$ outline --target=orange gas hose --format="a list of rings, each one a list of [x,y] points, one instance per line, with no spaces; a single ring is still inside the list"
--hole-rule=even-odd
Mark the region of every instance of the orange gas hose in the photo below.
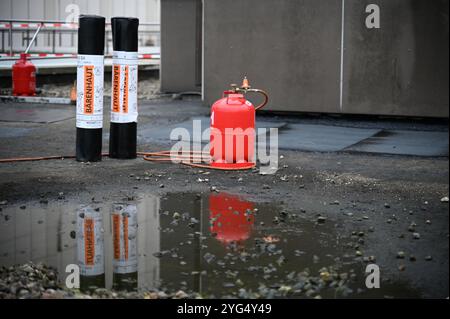
[[[180,164],[197,168],[211,169],[220,170],[230,171],[237,170],[247,170],[253,168],[255,165],[251,167],[240,168],[226,167],[215,167],[208,164],[199,164],[191,162],[194,159],[200,161],[210,156],[208,152],[192,151],[187,154],[176,155],[175,157],[171,157],[171,151],[159,151],[157,152],[137,152],[137,155],[142,156],[143,159],[147,161],[160,162],[168,162],[179,161],[179,165]],[[16,162],[37,161],[47,160],[62,159],[71,159],[77,157],[73,155],[68,155],[66,156],[54,156],[32,157],[12,158],[8,158],[0,159],[0,163],[12,163]],[[109,156],[109,153],[102,153],[102,156]],[[195,156],[195,154],[199,154]]]

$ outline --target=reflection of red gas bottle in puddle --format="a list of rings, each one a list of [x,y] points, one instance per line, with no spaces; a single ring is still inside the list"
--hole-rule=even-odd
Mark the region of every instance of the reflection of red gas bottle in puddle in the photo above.
[[[27,53],[20,53],[20,59],[16,61],[12,68],[13,96],[32,96],[36,95],[36,68],[32,62],[27,59]]]
[[[257,89],[252,89],[249,84],[247,78],[244,78],[242,86],[238,87],[232,84],[232,89],[228,90],[223,93],[223,98],[217,101],[212,105],[211,114],[211,129],[210,142],[211,148],[210,152],[211,158],[211,166],[223,168],[236,169],[250,168],[255,166],[254,152],[255,138],[255,111],[266,105],[268,101],[268,96],[264,91]],[[245,98],[245,94],[250,92],[261,93],[265,100],[259,105],[255,107],[252,103]]]
[[[215,234],[216,239],[225,244],[233,242],[242,242],[248,239],[254,225],[253,204],[247,201],[242,200],[240,197],[233,195],[222,193],[216,194],[211,194],[209,198],[210,222],[210,230],[212,234]]]

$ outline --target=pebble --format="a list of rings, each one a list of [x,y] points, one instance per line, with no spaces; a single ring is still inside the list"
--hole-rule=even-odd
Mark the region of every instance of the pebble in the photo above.
[[[449,197],[447,196],[443,197],[442,197],[440,201],[444,203],[448,203],[449,201]]]
[[[386,208],[390,208],[390,204],[386,203],[384,203],[384,207]]]
[[[405,257],[405,252],[401,251],[400,250],[397,254],[397,258],[400,259],[404,259]]]
[[[178,219],[182,216],[177,212],[175,212],[172,217],[174,219]]]
[[[416,239],[420,239],[421,237],[419,233],[415,232],[413,234],[413,238]]]
[[[409,258],[409,260],[413,262],[416,261],[416,257],[414,255],[410,255]]]
[[[317,222],[321,224],[325,223],[327,219],[326,217],[320,216],[317,218]]]
[[[427,261],[431,261],[433,259],[432,256],[426,256],[425,259]]]
[[[404,271],[406,268],[406,266],[402,264],[403,265],[399,265],[398,267],[399,271]]]
[[[217,187],[215,186],[211,186],[210,189],[211,192],[217,192],[218,194],[219,191]]]
[[[20,208],[21,209],[23,210],[26,209],[26,205],[21,205]]]

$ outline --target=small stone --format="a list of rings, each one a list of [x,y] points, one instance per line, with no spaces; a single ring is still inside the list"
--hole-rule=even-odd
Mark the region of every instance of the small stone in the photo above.
[[[401,251],[400,250],[397,254],[397,258],[400,259],[404,259],[405,257],[405,252]]]
[[[413,238],[416,239],[420,239],[421,237],[419,233],[415,232],[414,234],[413,232]]]
[[[174,218],[172,219],[178,219],[182,216],[177,212],[175,212],[172,217]]]
[[[406,268],[406,266],[402,264],[403,265],[399,265],[398,267],[399,271],[404,271]]]
[[[23,210],[26,209],[26,205],[21,205],[20,208],[21,209]]]
[[[46,199],[41,199],[40,202],[42,204],[48,204],[48,200]]]
[[[8,201],[6,200],[2,200],[1,202],[0,200],[0,205],[7,205]]]
[[[432,256],[426,256],[425,259],[427,261],[431,261],[433,259]]]
[[[213,254],[209,253],[205,253],[205,255],[203,257],[208,264],[212,262],[215,258],[215,256]]]
[[[58,199],[61,200],[65,198],[64,193],[63,192],[59,192],[58,195]]]
[[[325,223],[327,219],[326,217],[320,216],[317,218],[317,222],[321,224]]]
[[[390,204],[386,203],[384,203],[384,207],[386,208],[390,208]]]
[[[210,189],[211,192],[219,192],[218,188],[215,186],[211,186]]]
[[[411,232],[415,232],[415,227],[417,226],[414,222],[410,224],[408,228],[408,231]]]
[[[331,281],[331,275],[328,271],[324,271],[320,273],[320,277],[324,282],[328,282]]]
[[[164,188],[165,187],[164,184],[160,184],[159,186],[160,188]]]
[[[449,197],[447,196],[443,197],[442,197],[440,201],[444,203],[448,203],[449,201]]]
[[[76,231],[72,230],[70,233],[70,237],[73,239],[77,238],[76,237]]]
[[[426,220],[426,224],[431,224],[431,220]]]
[[[188,298],[188,296],[184,291],[180,290],[176,292],[174,296],[177,299],[184,299]]]
[[[410,255],[409,258],[409,260],[413,262],[416,261],[416,257],[414,255]]]
[[[362,252],[358,250],[355,252],[355,255],[359,257],[362,256]]]

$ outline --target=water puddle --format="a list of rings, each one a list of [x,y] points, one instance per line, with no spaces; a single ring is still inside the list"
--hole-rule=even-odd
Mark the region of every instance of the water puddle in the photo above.
[[[62,283],[65,279],[67,265],[74,264],[79,266],[81,277],[81,291],[89,291],[99,287],[117,290],[140,291],[157,289],[168,292],[184,291],[188,293],[198,293],[205,297],[380,297],[387,296],[412,297],[417,294],[405,284],[400,282],[384,284],[382,289],[366,289],[364,268],[368,265],[360,258],[355,258],[353,244],[360,240],[358,234],[343,239],[332,222],[311,221],[299,214],[292,214],[279,205],[255,203],[237,195],[215,192],[208,194],[174,193],[161,197],[145,194],[138,196],[136,200],[121,202],[94,202],[82,206],[78,203],[60,202],[29,204],[25,207],[5,206],[0,213],[0,267],[30,262],[42,262],[57,268]]]

